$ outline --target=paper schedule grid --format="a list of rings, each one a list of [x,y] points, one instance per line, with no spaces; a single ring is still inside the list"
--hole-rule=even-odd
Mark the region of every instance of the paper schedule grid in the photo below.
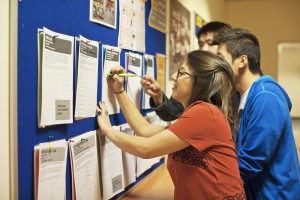
[[[136,156],[135,156],[124,151],[122,151],[123,168],[124,176],[124,187],[126,187],[132,183],[136,181]],[[130,135],[134,135],[134,132],[130,127],[128,123],[117,126],[120,131]]]
[[[159,156],[154,158],[149,159],[145,159],[137,157],[136,162],[137,162],[136,167],[137,165],[137,177],[138,177],[142,174],[148,169],[152,167],[154,164],[158,163],[163,156]],[[147,113],[147,116],[146,114],[145,118],[149,123],[156,125],[159,124],[160,119],[157,114],[153,111],[154,112]],[[167,124],[165,124],[163,125],[167,126]]]
[[[39,127],[57,124],[73,123],[72,117],[73,113],[73,47],[74,37],[56,33],[45,28],[44,27],[43,42],[42,54],[41,76],[39,80],[41,85],[41,96],[39,97],[40,103],[41,114]]]
[[[100,139],[100,150],[101,168],[102,172],[101,173],[103,188],[103,200],[107,200],[111,198],[115,195],[119,193],[124,190],[124,176],[123,172],[122,153],[121,149],[120,149],[111,142],[106,136],[102,135],[101,135],[99,139]],[[117,129],[116,127],[113,128]]]
[[[120,107],[114,94],[112,90],[109,85],[107,78],[107,74],[111,71],[112,68],[116,66],[120,66],[120,57],[121,49],[114,47],[106,45],[103,45],[103,63],[102,84],[102,96],[101,100],[105,102],[107,107],[108,113],[111,114],[115,114],[120,113]]]
[[[127,93],[129,97],[136,105],[139,110],[140,108],[141,88],[140,82],[140,78],[137,77],[127,78],[127,88],[126,86]],[[130,53],[126,53],[125,56],[127,63],[126,62],[127,70],[130,73],[136,74],[140,76],[142,75],[142,56],[138,54]]]
[[[136,0],[135,1],[129,0],[123,0],[121,1],[120,2],[120,16],[119,31],[118,46],[122,48],[141,52],[145,52],[145,3],[144,1]]]
[[[97,200],[101,198],[100,187],[99,169],[98,154],[97,139],[96,135],[96,131],[91,131],[80,135],[69,140],[71,168],[72,170],[72,181],[74,185],[72,193],[77,197],[72,199],[92,199]]]
[[[51,146],[47,143],[42,143],[35,147],[34,152],[34,156],[35,190],[35,199],[40,200],[47,199],[51,199],[64,200],[66,192],[66,170],[67,148],[67,143],[64,139],[59,141],[51,142]]]
[[[155,164],[159,162],[162,157],[157,157],[149,159],[145,159],[138,157],[136,157],[136,176],[138,177],[143,174],[143,173],[149,169]]]
[[[98,72],[98,59],[99,43],[96,41],[92,41],[80,36],[78,66],[77,85],[76,89],[75,118],[79,118],[94,117],[95,115],[95,107],[97,103],[97,94]]]

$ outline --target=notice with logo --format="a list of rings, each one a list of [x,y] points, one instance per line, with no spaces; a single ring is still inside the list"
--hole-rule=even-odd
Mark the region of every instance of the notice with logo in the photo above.
[[[44,127],[50,125],[72,123],[73,121],[72,114],[73,116],[73,53],[74,37],[54,32],[46,28],[44,28],[42,33],[39,33],[38,45],[39,49],[39,61],[38,98],[39,103],[38,110],[39,127]],[[42,45],[39,43],[42,42]]]
[[[75,119],[85,118],[90,117],[95,117],[95,105],[97,105],[98,69],[98,64],[99,56],[98,58],[99,46],[99,42],[89,40],[81,36],[80,37],[79,50],[78,65],[77,84],[76,88]]]
[[[117,194],[124,190],[124,176],[122,158],[122,150],[115,145],[103,134],[98,133],[100,142],[100,157],[101,169],[101,173],[103,188],[103,200],[108,200]],[[118,130],[118,128],[114,126],[113,128],[117,130]]]
[[[121,50],[120,48],[107,45],[103,45],[102,48],[103,56],[103,60],[102,81],[102,95],[101,100],[105,102],[106,104],[107,110],[109,114],[116,114],[120,113],[120,107],[114,94],[109,84],[107,76],[111,71],[112,67],[120,66],[120,58]]]
[[[136,181],[136,156],[135,156],[124,151],[122,151],[123,170],[124,172],[124,186],[126,187],[132,183]],[[118,126],[116,126],[121,132],[134,136],[134,132],[131,128],[128,123],[123,124]]]
[[[70,153],[70,157],[72,176],[72,193],[73,199],[101,199],[100,184],[99,168],[98,155],[98,149],[97,142],[96,131],[90,131],[70,139],[69,142]]]
[[[53,141],[45,143],[41,143],[34,147],[34,181],[35,191],[34,195],[36,200],[51,199],[64,200],[66,197],[66,170],[67,150],[68,150],[67,146],[67,142],[64,140],[60,140],[56,141]]]
[[[127,79],[126,86],[127,84],[126,90],[129,97],[134,103],[137,107],[139,110],[140,108],[141,91],[140,78],[142,74],[142,56],[138,54],[132,53],[126,53],[125,56],[126,69],[128,73],[130,73],[138,75],[139,76],[133,77],[128,77]]]

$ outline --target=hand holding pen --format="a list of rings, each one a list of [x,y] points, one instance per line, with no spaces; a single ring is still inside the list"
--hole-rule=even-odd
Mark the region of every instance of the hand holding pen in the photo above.
[[[110,73],[107,74],[109,84],[115,94],[119,94],[125,91],[123,86],[124,84],[124,76],[120,76],[117,74],[126,74],[126,73],[125,69],[120,66],[117,66],[112,68]]]
[[[142,76],[132,73],[113,73],[111,72],[107,74],[107,77],[111,78],[112,77],[115,75],[119,76],[120,77],[137,77],[144,78]]]

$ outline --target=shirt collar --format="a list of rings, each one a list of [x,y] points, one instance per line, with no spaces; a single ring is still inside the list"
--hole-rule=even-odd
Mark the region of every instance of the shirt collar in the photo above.
[[[239,110],[243,110],[245,106],[247,97],[251,87],[247,89],[241,97],[239,106]]]

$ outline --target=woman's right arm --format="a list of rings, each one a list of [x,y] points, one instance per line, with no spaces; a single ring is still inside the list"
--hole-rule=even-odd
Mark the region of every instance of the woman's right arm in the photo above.
[[[125,117],[127,122],[130,126],[135,132],[138,136],[149,137],[150,137],[156,134],[165,129],[165,127],[163,126],[158,126],[150,124],[141,114],[134,103],[132,102],[126,92],[120,92],[124,90],[123,86],[124,78],[117,76],[116,74],[123,73],[126,71],[121,67],[117,67],[112,69],[112,73],[115,74],[112,78],[112,79],[109,80],[111,87],[114,92],[122,110],[122,112]]]

